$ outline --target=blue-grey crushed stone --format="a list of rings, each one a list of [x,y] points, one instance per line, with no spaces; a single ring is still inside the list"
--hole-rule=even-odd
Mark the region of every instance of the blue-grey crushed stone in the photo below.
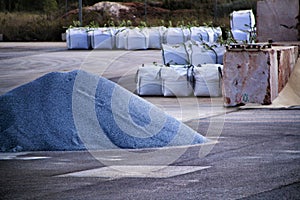
[[[0,152],[27,151],[36,151],[85,150],[86,148],[77,132],[73,117],[72,108],[72,95],[76,76],[79,70],[64,73],[58,72],[53,72],[45,75],[33,81],[23,85],[1,96],[0,97]],[[130,135],[121,130],[114,118],[111,108],[113,105],[110,104],[114,88],[120,86],[100,76],[95,96],[95,107],[97,118],[102,129],[111,142],[119,148],[142,148],[163,147],[168,145],[176,135],[180,126],[187,126],[167,114],[164,127],[157,133],[147,138],[141,138]],[[131,93],[130,104],[128,110],[133,119],[127,120],[136,124],[136,126],[146,127],[151,121],[146,111],[154,106],[150,103]],[[188,131],[184,134],[193,134],[194,139],[191,144],[203,143],[207,139],[191,129],[184,129]],[[92,74],[84,73],[88,76],[96,76]],[[188,145],[189,144],[180,143],[180,145]]]

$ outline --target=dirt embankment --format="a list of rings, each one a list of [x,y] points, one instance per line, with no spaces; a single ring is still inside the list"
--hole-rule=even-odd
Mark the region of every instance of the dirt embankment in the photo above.
[[[108,23],[108,21],[113,23],[117,25],[123,21],[130,21],[131,25],[137,26],[141,24],[141,22],[147,22],[147,24],[152,26],[161,25],[170,25],[171,20],[173,25],[177,25],[178,22],[183,23],[190,23],[196,20],[198,24],[202,24],[208,22],[212,20],[212,18],[209,14],[210,12],[210,8],[204,9],[203,8],[199,9],[195,8],[193,9],[187,9],[171,10],[164,8],[162,3],[150,3],[146,5],[144,3],[134,2],[121,3],[113,2],[100,2],[90,6],[83,8],[84,16],[84,24],[88,24],[89,22],[93,21],[97,23],[101,26]],[[64,17],[67,18],[75,18],[78,13],[78,9],[69,11]],[[205,11],[205,14],[199,13]]]

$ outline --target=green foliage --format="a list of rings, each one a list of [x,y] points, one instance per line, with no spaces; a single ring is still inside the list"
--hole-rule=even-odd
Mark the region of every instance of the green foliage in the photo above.
[[[232,33],[230,29],[226,29],[228,30],[225,30],[225,34],[224,38],[220,37],[218,38],[217,42],[221,44],[222,45],[229,45],[233,43],[237,43],[237,42],[233,37]]]
[[[43,3],[43,9],[45,13],[49,14],[57,11],[58,9],[58,5],[56,1],[57,0],[44,0]]]
[[[128,27],[132,27],[132,21],[131,20],[127,20],[126,25]]]
[[[145,21],[141,21],[139,27],[142,28],[143,28],[147,27],[147,23]]]
[[[98,28],[99,26],[98,22],[93,21],[92,20],[88,26],[90,28]],[[80,25],[80,22],[79,23]]]
[[[17,12],[15,13],[0,13],[0,31],[4,36],[4,41],[56,41],[61,39],[61,33],[65,31],[62,27],[62,21],[58,20],[48,20],[47,15],[42,15],[27,13],[23,13]]]
[[[69,28],[80,27],[81,24],[80,21],[76,20],[73,20],[72,24],[67,27],[64,28]]]

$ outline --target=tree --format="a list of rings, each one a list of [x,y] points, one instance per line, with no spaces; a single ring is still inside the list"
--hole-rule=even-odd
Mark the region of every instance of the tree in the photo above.
[[[45,13],[48,21],[49,20],[54,20],[54,18],[57,14],[58,8],[58,4],[56,0],[43,0],[43,9],[42,9]]]
[[[47,15],[49,15],[49,14],[57,11],[58,9],[58,5],[56,1],[57,0],[44,0],[43,3],[43,11],[46,12]]]

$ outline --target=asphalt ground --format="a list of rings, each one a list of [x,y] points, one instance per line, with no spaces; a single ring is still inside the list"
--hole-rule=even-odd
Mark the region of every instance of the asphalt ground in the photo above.
[[[300,110],[296,108],[292,109],[250,109],[232,108],[228,109],[223,107],[221,98],[181,98],[147,97],[145,99],[155,104],[200,133],[210,138],[212,142],[208,144],[164,149],[122,150],[57,152],[36,152],[0,153],[0,199],[300,199]],[[69,71],[79,68],[109,78],[133,92],[135,88],[134,78],[137,68],[143,63],[162,62],[160,50],[134,51],[105,51],[101,50],[93,51],[82,50],[74,51],[66,50],[65,43],[0,43],[0,95],[51,71]]]

